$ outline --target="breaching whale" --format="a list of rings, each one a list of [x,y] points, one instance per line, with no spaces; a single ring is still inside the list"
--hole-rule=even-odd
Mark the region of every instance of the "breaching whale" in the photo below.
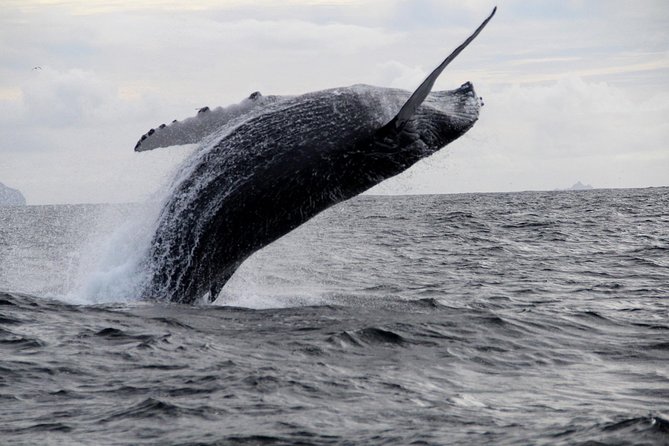
[[[150,130],[136,143],[135,152],[179,144],[200,143],[199,147],[182,165],[156,223],[156,229],[144,263],[149,275],[142,287],[141,296],[148,299],[165,299],[181,303],[192,303],[206,296],[212,301],[241,263],[253,253],[294,229],[330,206],[351,198],[381,182],[404,171],[418,161],[434,153],[462,135],[474,125],[479,115],[480,101],[469,81],[453,91],[431,91],[436,80],[444,69],[481,31],[495,14],[496,7],[487,19],[429,75],[412,94],[403,90],[357,85],[314,92],[292,97],[264,96],[257,92],[236,105],[211,110],[205,107],[194,117]]]

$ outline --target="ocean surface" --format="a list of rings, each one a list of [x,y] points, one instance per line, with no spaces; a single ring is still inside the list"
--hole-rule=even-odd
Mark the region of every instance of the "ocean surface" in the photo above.
[[[246,261],[214,304],[191,306],[139,301],[121,286],[129,272],[122,262],[109,262],[110,253],[124,259],[134,244],[132,224],[143,209],[138,205],[29,206],[0,208],[0,445],[399,445],[480,444],[513,445],[669,445],[669,188],[644,189],[384,197],[363,196],[330,209]]]

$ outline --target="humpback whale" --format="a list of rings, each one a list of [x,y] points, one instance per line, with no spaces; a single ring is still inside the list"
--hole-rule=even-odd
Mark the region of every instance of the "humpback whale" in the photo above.
[[[289,232],[329,207],[359,194],[379,183],[402,172],[420,160],[431,155],[465,133],[477,121],[481,104],[470,82],[450,91],[431,91],[436,80],[449,63],[474,40],[495,14],[496,7],[482,24],[435,69],[412,94],[403,90],[360,85],[323,90],[296,96],[264,96],[256,92],[238,104],[214,109],[204,108],[191,118],[162,125],[142,136],[134,149],[138,152],[177,144],[200,143],[199,148],[182,164],[156,222],[156,229],[144,263],[148,274],[140,294],[147,299],[165,299],[180,303],[192,303],[206,297],[213,301],[240,264],[253,253]]]

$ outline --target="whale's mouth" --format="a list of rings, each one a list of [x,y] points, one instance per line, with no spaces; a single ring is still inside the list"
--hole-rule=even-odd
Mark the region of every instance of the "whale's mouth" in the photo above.
[[[434,91],[427,97],[423,105],[442,114],[446,115],[451,119],[464,123],[477,121],[481,106],[481,100],[476,94],[473,84],[469,81],[461,85],[458,89],[447,91]]]

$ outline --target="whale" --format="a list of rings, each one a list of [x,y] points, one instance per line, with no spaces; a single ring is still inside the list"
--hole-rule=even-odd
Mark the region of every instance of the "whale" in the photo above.
[[[362,85],[327,89],[295,96],[265,96],[256,91],[236,105],[211,109],[203,106],[193,118],[160,125],[143,135],[134,147],[137,152],[183,144],[199,144],[197,148],[179,167],[155,223],[155,229],[142,263],[146,276],[139,291],[142,298],[188,304],[215,300],[222,288],[245,259],[331,206],[354,197],[385,180],[401,173],[420,160],[430,156],[467,132],[478,119],[481,103],[470,81],[453,90],[432,91],[435,82],[442,72],[479,34],[495,14],[496,7],[474,32],[433,70],[413,93],[399,89]]]

